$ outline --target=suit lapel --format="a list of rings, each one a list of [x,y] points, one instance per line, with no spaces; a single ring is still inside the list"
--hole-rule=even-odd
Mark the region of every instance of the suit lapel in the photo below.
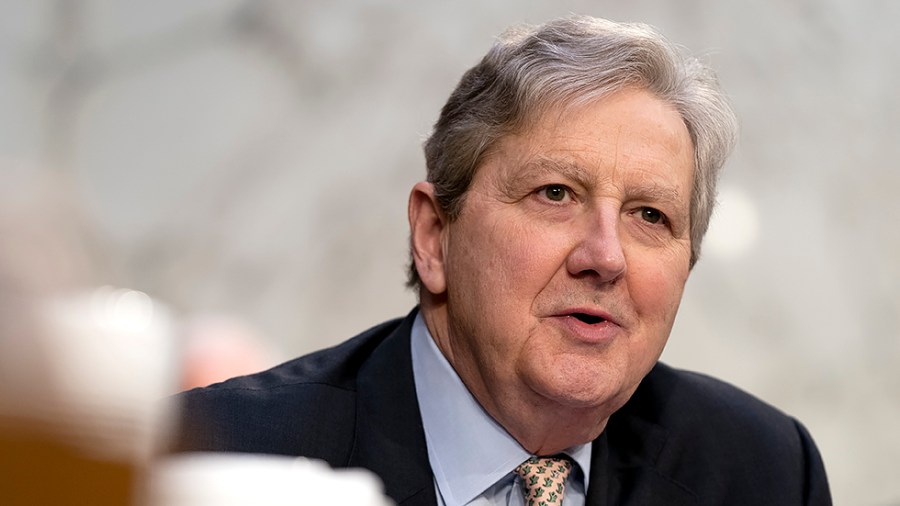
[[[433,477],[428,458],[425,437],[415,391],[411,362],[410,339],[411,326],[417,311],[413,311],[376,349],[358,376],[357,414],[355,439],[348,466],[368,468],[383,479],[387,495],[403,506],[435,506],[436,500]]]
[[[590,484],[586,502],[586,506],[631,506],[664,504],[668,506],[696,506],[699,502],[695,494],[661,473],[654,464],[668,437],[667,432],[661,427],[632,414],[624,408],[612,416],[604,433],[593,443]]]
[[[611,499],[609,490],[611,481],[609,476],[610,472],[609,467],[609,454],[607,440],[607,434],[605,430],[592,444],[589,487],[587,491],[586,502],[586,506],[606,506],[617,503],[609,501]]]

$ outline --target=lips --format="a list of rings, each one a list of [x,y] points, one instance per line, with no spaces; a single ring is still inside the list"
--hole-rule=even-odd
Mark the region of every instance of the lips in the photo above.
[[[588,325],[596,325],[604,323],[610,323],[616,325],[620,325],[617,319],[605,311],[599,309],[579,307],[577,308],[570,308],[557,312],[555,316],[560,317],[570,317]]]
[[[619,323],[609,314],[603,311],[590,308],[570,308],[554,314],[551,320],[564,330],[565,334],[579,341],[592,344],[597,344],[609,341],[620,335],[623,329]]]

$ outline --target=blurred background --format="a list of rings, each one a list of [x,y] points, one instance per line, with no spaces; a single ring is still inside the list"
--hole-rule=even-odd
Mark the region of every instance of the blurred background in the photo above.
[[[727,379],[803,420],[820,445],[837,504],[874,505],[900,504],[900,363],[900,169],[900,97],[900,3],[891,1],[813,0],[681,0],[519,2],[283,1],[1,0],[0,7],[0,282],[14,297],[0,289],[4,333],[18,337],[0,347],[9,358],[27,348],[13,316],[22,316],[22,291],[35,298],[110,284],[139,290],[162,302],[197,334],[236,335],[257,350],[236,352],[259,368],[340,341],[376,323],[407,313],[416,300],[403,286],[407,254],[406,201],[410,186],[425,176],[421,144],[453,86],[506,26],[578,13],[649,23],[716,67],[742,122],[741,142],[722,179],[720,201],[699,265],[694,269],[664,361]]]

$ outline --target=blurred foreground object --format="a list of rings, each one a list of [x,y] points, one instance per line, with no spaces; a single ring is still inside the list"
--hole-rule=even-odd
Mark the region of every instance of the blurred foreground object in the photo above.
[[[130,504],[138,475],[164,443],[167,420],[166,405],[160,400],[172,391],[175,378],[172,321],[168,311],[142,292],[104,287],[88,293],[54,298],[36,304],[30,334],[2,336],[6,364],[18,360],[16,367],[4,370],[0,401],[0,487],[3,504]]]
[[[323,462],[301,458],[268,455],[195,453],[175,456],[159,461],[150,473],[147,481],[146,506],[240,506],[259,505],[272,506],[319,505],[387,506],[393,503],[383,496],[383,488],[378,478],[370,472],[362,470],[333,470]]]
[[[131,505],[141,471],[163,441],[166,415],[160,399],[175,389],[177,363],[173,358],[174,341],[169,311],[139,291],[97,287],[113,268],[105,258],[105,249],[77,201],[77,190],[58,172],[27,167],[24,162],[0,161],[0,502],[3,506],[88,504],[97,505]]]
[[[335,473],[322,463],[276,457],[230,456],[186,456],[156,460],[166,444],[171,406],[165,399],[188,383],[205,384],[267,367],[272,360],[253,328],[233,317],[196,317],[179,330],[169,308],[142,292],[99,285],[112,277],[102,241],[95,238],[89,221],[73,201],[74,190],[61,178],[21,170],[0,161],[0,506],[89,504],[93,506],[343,504],[382,506],[386,504],[377,479],[361,471]],[[322,497],[302,483],[311,482],[329,495]]]
[[[182,344],[182,366],[180,390],[206,386],[237,376],[259,372],[276,364],[275,354],[268,349],[262,336],[246,322],[236,317],[224,315],[209,315],[192,318],[182,327],[179,340]]]
[[[123,461],[145,462],[153,456],[164,437],[161,433],[166,425],[165,404],[160,401],[174,390],[177,376],[172,318],[167,308],[140,291],[102,287],[91,293],[51,302],[46,306],[44,339],[47,374],[50,380],[49,398],[33,414],[47,423],[74,444],[95,457]]]

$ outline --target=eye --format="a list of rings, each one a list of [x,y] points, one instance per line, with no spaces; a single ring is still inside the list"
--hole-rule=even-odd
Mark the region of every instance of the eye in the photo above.
[[[539,192],[545,197],[549,200],[555,202],[561,202],[571,195],[569,195],[569,190],[565,186],[561,185],[549,185],[540,189]]]
[[[641,219],[649,223],[654,224],[662,224],[666,223],[666,218],[664,214],[660,211],[654,208],[648,207],[644,207],[639,210]]]

